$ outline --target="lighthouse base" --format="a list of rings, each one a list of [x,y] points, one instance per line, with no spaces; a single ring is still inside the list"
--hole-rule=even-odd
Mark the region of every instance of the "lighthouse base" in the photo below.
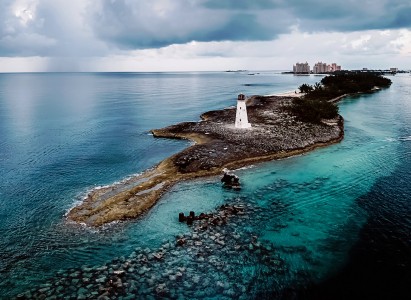
[[[245,123],[237,124],[236,122],[235,127],[236,128],[244,129],[249,128],[251,128],[251,124],[249,123],[247,123],[243,124]]]

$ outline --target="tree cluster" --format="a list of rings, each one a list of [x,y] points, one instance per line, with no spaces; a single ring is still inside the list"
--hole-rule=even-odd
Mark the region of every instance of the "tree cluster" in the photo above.
[[[318,81],[315,85],[303,84],[299,87],[300,92],[306,94],[302,97],[294,100],[290,108],[291,112],[303,121],[315,123],[319,123],[323,119],[328,119],[336,117],[338,114],[338,106],[328,100],[347,94],[369,92],[371,91],[376,87],[382,88],[391,86],[391,80],[382,76],[381,74],[375,73],[349,72],[341,72],[334,75],[330,75],[323,78],[319,84]]]

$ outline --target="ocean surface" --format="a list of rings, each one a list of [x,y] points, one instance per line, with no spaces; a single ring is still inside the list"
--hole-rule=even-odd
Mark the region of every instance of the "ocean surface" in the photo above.
[[[181,279],[191,298],[226,299],[282,298],[287,299],[353,299],[356,295],[366,299],[405,299],[411,293],[411,78],[408,74],[392,76],[392,87],[377,92],[349,97],[339,103],[340,113],[345,118],[345,138],[341,143],[288,159],[255,165],[236,171],[244,185],[240,191],[223,190],[218,177],[180,183],[163,196],[153,209],[136,220],[112,224],[99,230],[82,227],[66,221],[65,214],[92,189],[116,182],[152,167],[163,159],[189,146],[191,142],[153,138],[149,130],[184,121],[196,121],[203,112],[235,105],[238,93],[266,95],[294,90],[303,83],[312,84],[321,80],[321,76],[294,76],[272,71],[249,74],[244,72],[158,73],[46,73],[0,74],[0,299],[8,299],[20,294],[42,288],[47,294],[50,282],[60,274],[88,268],[109,267],[119,261],[126,261],[141,249],[156,250],[168,241],[174,242],[177,235],[189,235],[192,229],[177,221],[179,211],[212,212],[225,203],[240,203],[255,210],[250,218],[229,222],[225,230],[246,238],[257,239],[281,264],[274,274],[263,270],[264,264],[254,263],[260,252],[246,252],[251,264],[238,265],[224,248],[213,249],[213,261],[205,259],[199,266],[189,251],[174,257],[188,263],[187,272],[198,273],[198,286],[189,283],[190,277]],[[136,298],[156,297],[156,291],[147,287],[147,291],[136,291]],[[166,295],[176,298],[184,296],[183,290],[176,288]],[[82,294],[92,297],[86,286],[81,288]],[[215,259],[224,266],[224,271],[215,266]],[[163,277],[162,283],[167,285],[173,278]],[[73,288],[72,297],[79,297],[80,291]],[[172,257],[166,260],[173,267]]]

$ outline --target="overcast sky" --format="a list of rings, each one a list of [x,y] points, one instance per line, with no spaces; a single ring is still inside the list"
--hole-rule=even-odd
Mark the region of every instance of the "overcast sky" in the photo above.
[[[390,68],[411,69],[411,0],[405,0],[0,0],[0,72],[39,71],[166,71],[247,69],[252,70],[288,70],[296,62],[308,62],[312,67],[316,61],[335,62],[346,69],[361,68]]]

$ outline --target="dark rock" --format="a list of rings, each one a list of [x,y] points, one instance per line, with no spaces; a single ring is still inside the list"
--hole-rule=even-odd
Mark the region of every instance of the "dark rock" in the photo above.
[[[179,222],[183,222],[186,221],[186,218],[183,212],[180,212],[179,215]]]
[[[100,300],[108,300],[110,299],[110,295],[108,291],[105,292],[96,299]]]
[[[186,242],[187,241],[183,238],[181,238],[177,240],[176,244],[179,246],[183,246]]]
[[[157,294],[158,295],[163,297],[168,296],[166,295],[170,292],[169,291],[167,287],[166,284],[162,283],[157,286],[155,290]]]
[[[188,225],[192,225],[194,220],[194,219],[191,215],[186,218],[187,224]]]
[[[23,294],[18,294],[16,297],[17,300],[26,299],[26,298],[25,294],[21,293]]]
[[[153,256],[155,259],[160,260],[162,259],[164,254],[162,253],[154,253]]]

